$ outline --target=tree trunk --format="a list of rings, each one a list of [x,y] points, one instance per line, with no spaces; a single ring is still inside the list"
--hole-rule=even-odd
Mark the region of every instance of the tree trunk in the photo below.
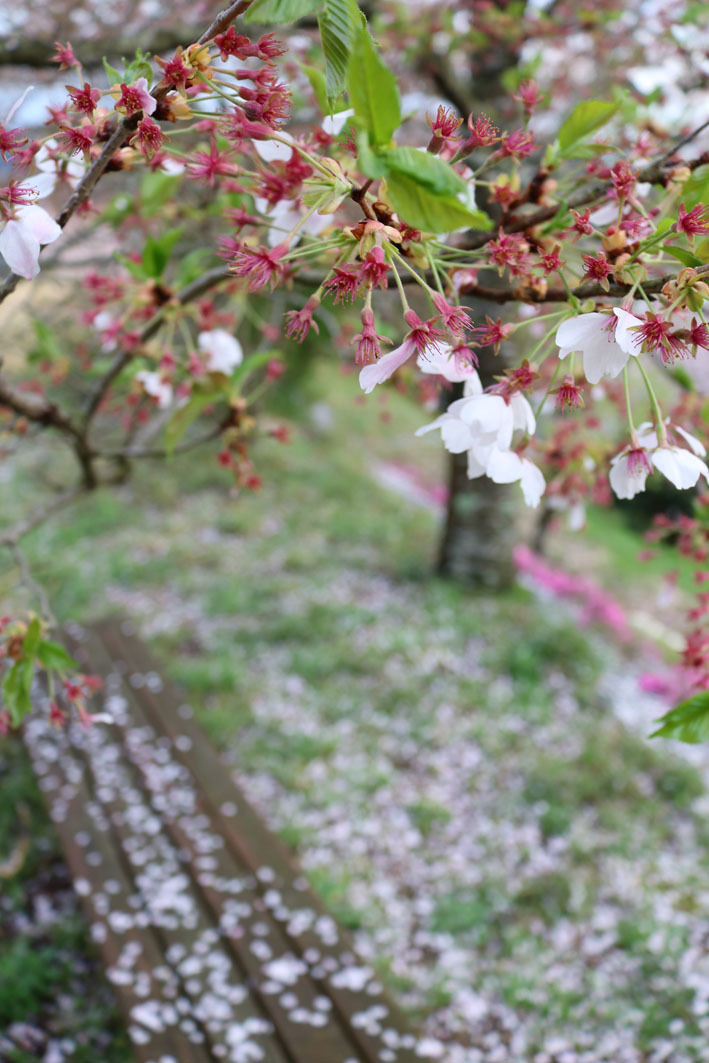
[[[467,476],[467,453],[449,455],[449,493],[445,523],[439,548],[438,573],[460,582],[490,590],[497,590],[510,586],[514,578],[513,547],[515,543],[516,519],[519,503],[519,485],[499,485],[484,477],[471,480]],[[479,351],[480,375],[484,386],[492,382],[494,374],[499,374],[504,367],[489,347]],[[462,397],[462,385],[457,385],[453,398]],[[446,393],[446,406],[451,397]]]
[[[515,572],[512,552],[516,539],[516,516],[519,505],[519,485],[495,485],[486,476],[470,480],[467,476],[467,454],[449,456],[449,496],[445,523],[439,547],[438,573],[464,583],[486,589],[502,589],[511,585]],[[431,70],[437,87],[464,113],[477,110],[482,104],[493,117],[505,92],[502,83],[503,73],[518,64],[517,50],[498,43],[496,47],[471,55],[470,85],[461,84],[456,80],[445,58],[432,58]],[[504,361],[488,348],[478,350],[480,378],[485,387],[504,369]],[[486,311],[497,318],[498,307],[477,303],[474,309],[479,320]],[[505,11],[509,6],[509,0],[492,0],[493,6]],[[479,206],[486,210],[491,207],[483,193],[479,198]],[[462,397],[461,387],[453,398]]]

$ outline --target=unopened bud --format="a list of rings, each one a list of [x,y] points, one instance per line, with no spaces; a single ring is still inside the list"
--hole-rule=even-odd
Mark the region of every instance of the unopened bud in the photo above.
[[[627,235],[624,229],[620,228],[611,227],[608,232],[602,239],[602,246],[605,252],[613,253],[621,250],[626,246],[627,240]]]

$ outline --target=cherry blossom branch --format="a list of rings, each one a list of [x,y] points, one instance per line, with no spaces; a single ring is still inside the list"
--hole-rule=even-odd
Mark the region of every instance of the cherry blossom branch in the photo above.
[[[100,405],[115,380],[126,366],[136,355],[140,346],[153,336],[161,327],[165,313],[165,307],[162,307],[146,324],[140,332],[136,343],[126,350],[119,352],[88,398],[82,421],[84,431],[88,428]],[[220,283],[229,279],[230,275],[224,267],[217,267],[205,273],[183,289],[173,297],[173,301],[183,305],[193,300]]]
[[[106,170],[114,155],[138,126],[140,113],[120,120],[101,152],[91,165],[56,217],[57,224],[63,229],[82,204],[88,199],[96,185]],[[227,29],[230,24],[251,5],[252,0],[236,0],[218,15],[198,39],[198,43],[205,44]],[[19,275],[11,272],[0,286],[0,304],[15,290],[20,279]],[[168,86],[155,91],[155,98],[159,101],[164,98],[168,91]]]

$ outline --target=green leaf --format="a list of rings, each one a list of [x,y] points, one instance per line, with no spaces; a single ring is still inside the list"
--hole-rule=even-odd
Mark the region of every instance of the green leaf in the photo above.
[[[146,241],[142,254],[142,261],[145,272],[148,277],[158,280],[162,275],[169,260],[170,254],[174,246],[182,235],[183,229],[179,228],[168,232],[157,238],[149,236]]]
[[[696,392],[696,386],[692,377],[686,370],[679,366],[668,368],[670,375],[680,387],[684,390],[692,393]]]
[[[23,640],[22,650],[23,656],[32,659],[35,657],[41,634],[41,626],[38,618],[34,618],[29,624]]]
[[[370,147],[368,134],[362,129],[356,136],[358,152],[358,163],[362,171],[367,177],[374,178],[378,178],[385,177],[389,171],[384,156]]]
[[[204,263],[205,259],[209,257],[210,253],[207,249],[197,248],[180,258],[180,262],[175,275],[174,282],[175,287],[179,289],[189,284],[203,274],[205,270]]]
[[[466,182],[444,160],[425,151],[406,146],[380,150],[379,155],[384,161],[388,172],[407,176],[437,196],[451,195],[456,196],[466,190]]]
[[[115,252],[113,257],[137,280],[147,280],[149,275],[146,272],[144,264],[136,262],[127,256],[119,252]]]
[[[79,665],[66,651],[60,644],[42,639],[37,646],[36,656],[44,669],[48,671],[52,670],[61,672],[69,670],[79,670]]]
[[[194,393],[186,403],[178,409],[166,426],[165,444],[168,455],[172,455],[175,447],[192,423],[197,419],[207,406],[213,403],[223,395],[223,389],[211,389],[207,391]]]
[[[124,78],[125,83],[129,84],[142,77],[146,78],[149,88],[152,84],[153,72],[152,67],[148,57],[150,53],[143,54],[140,49],[137,49],[136,56],[126,67]]]
[[[557,139],[563,154],[574,145],[607,123],[617,111],[620,105],[616,102],[611,102],[595,100],[588,100],[580,103],[576,106],[569,117],[563,124],[559,132]]]
[[[395,77],[383,62],[370,36],[366,26],[362,26],[354,45],[349,74],[349,88],[350,102],[360,126],[367,131],[371,146],[388,146],[395,131],[401,123],[401,114],[399,94]]]
[[[363,27],[363,18],[355,0],[326,0],[326,7],[319,17],[319,25],[322,44],[326,62],[325,86],[327,99],[331,101],[337,98],[346,88],[348,71],[354,45]]]
[[[695,251],[697,256],[703,264],[709,263],[709,239],[705,238],[696,244]]]
[[[323,0],[254,0],[244,16],[244,21],[268,24],[294,21],[319,10],[322,6]]]
[[[431,194],[430,190],[407,175],[393,172],[387,180],[388,197],[400,217],[414,227],[428,232],[441,233],[464,227],[488,230],[491,226],[491,221],[484,212],[467,208],[453,195],[442,196]]]
[[[14,726],[18,725],[31,708],[31,689],[34,676],[34,657],[17,660],[6,675],[2,687],[3,704],[8,711]]]
[[[688,211],[700,203],[709,201],[709,164],[703,164],[696,168],[682,186],[679,195],[679,201],[684,203],[685,207]]]
[[[671,738],[688,743],[694,744],[709,740],[709,690],[705,690],[688,699],[668,712],[657,721],[661,726],[649,736]]]
[[[316,67],[305,64],[299,64],[301,69],[307,77],[322,113],[325,115],[330,112],[325,75]]]
[[[28,362],[32,363],[38,361],[53,361],[61,357],[62,353],[61,348],[56,338],[54,330],[46,323],[36,318],[32,323],[35,334],[35,342],[27,357]]]
[[[179,182],[179,178],[175,176],[157,172],[147,174],[141,179],[140,190],[140,197],[142,212],[146,217],[150,217],[156,213],[168,202],[175,197],[176,186]]]
[[[123,76],[113,67],[111,65],[105,57],[103,57],[103,65],[108,79],[109,87],[113,87],[115,85],[119,85],[123,80]]]
[[[702,260],[690,252],[682,248],[676,247],[666,244],[662,244],[661,247],[665,252],[686,266],[693,267],[697,267],[702,265]]]

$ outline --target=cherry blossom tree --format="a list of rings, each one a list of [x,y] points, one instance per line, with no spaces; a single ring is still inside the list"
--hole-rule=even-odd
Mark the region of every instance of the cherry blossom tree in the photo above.
[[[111,227],[120,250],[114,268],[85,276],[80,310],[91,341],[48,378],[0,365],[0,408],[4,427],[24,448],[49,431],[73,453],[77,479],[0,535],[25,572],[21,538],[81,494],[125,477],[133,461],[210,447],[241,491],[259,486],[249,444],[267,425],[256,399],[287,365],[289,352],[317,335],[324,305],[347,332],[355,314],[359,330],[345,355],[357,364],[363,394],[396,384],[410,389],[439,415],[423,413],[420,434],[437,433],[453,462],[453,499],[462,497],[461,480],[489,485],[467,523],[493,553],[514,523],[508,509],[489,500],[501,484],[529,506],[577,512],[584,502],[634,497],[659,473],[679,490],[706,487],[706,402],[675,370],[705,362],[709,348],[709,229],[706,95],[695,73],[703,69],[701,12],[683,3],[621,7],[608,1],[591,14],[566,4],[470,3],[378,5],[369,20],[353,0],[236,0],[202,32],[153,58],[143,51],[91,74],[69,41],[56,42],[53,62],[68,80],[65,100],[35,139],[16,125],[14,106],[0,124],[0,156],[10,171],[0,195],[0,250],[10,271],[0,285],[0,302],[36,277],[66,239],[88,237],[94,220]],[[31,683],[38,667],[48,672],[57,720],[72,706],[81,713],[89,685],[50,634],[51,612],[45,602],[40,615],[3,619],[3,723],[16,725],[31,706]],[[664,62],[678,62],[681,99],[705,108],[660,125],[634,82],[568,106],[559,90],[574,80],[567,59],[587,38],[591,21],[599,67],[611,53],[635,64],[638,82],[650,43]],[[693,740],[709,734],[709,600],[701,593],[686,647],[687,699],[665,719],[661,732]],[[286,300],[281,357],[274,356],[274,323],[246,328],[246,310],[270,299]],[[706,502],[680,535],[681,548],[701,562],[707,551]],[[443,98],[428,109],[410,88],[422,70]],[[299,20],[302,31],[280,40],[273,28]],[[565,66],[558,57],[561,34],[570,41]]]

